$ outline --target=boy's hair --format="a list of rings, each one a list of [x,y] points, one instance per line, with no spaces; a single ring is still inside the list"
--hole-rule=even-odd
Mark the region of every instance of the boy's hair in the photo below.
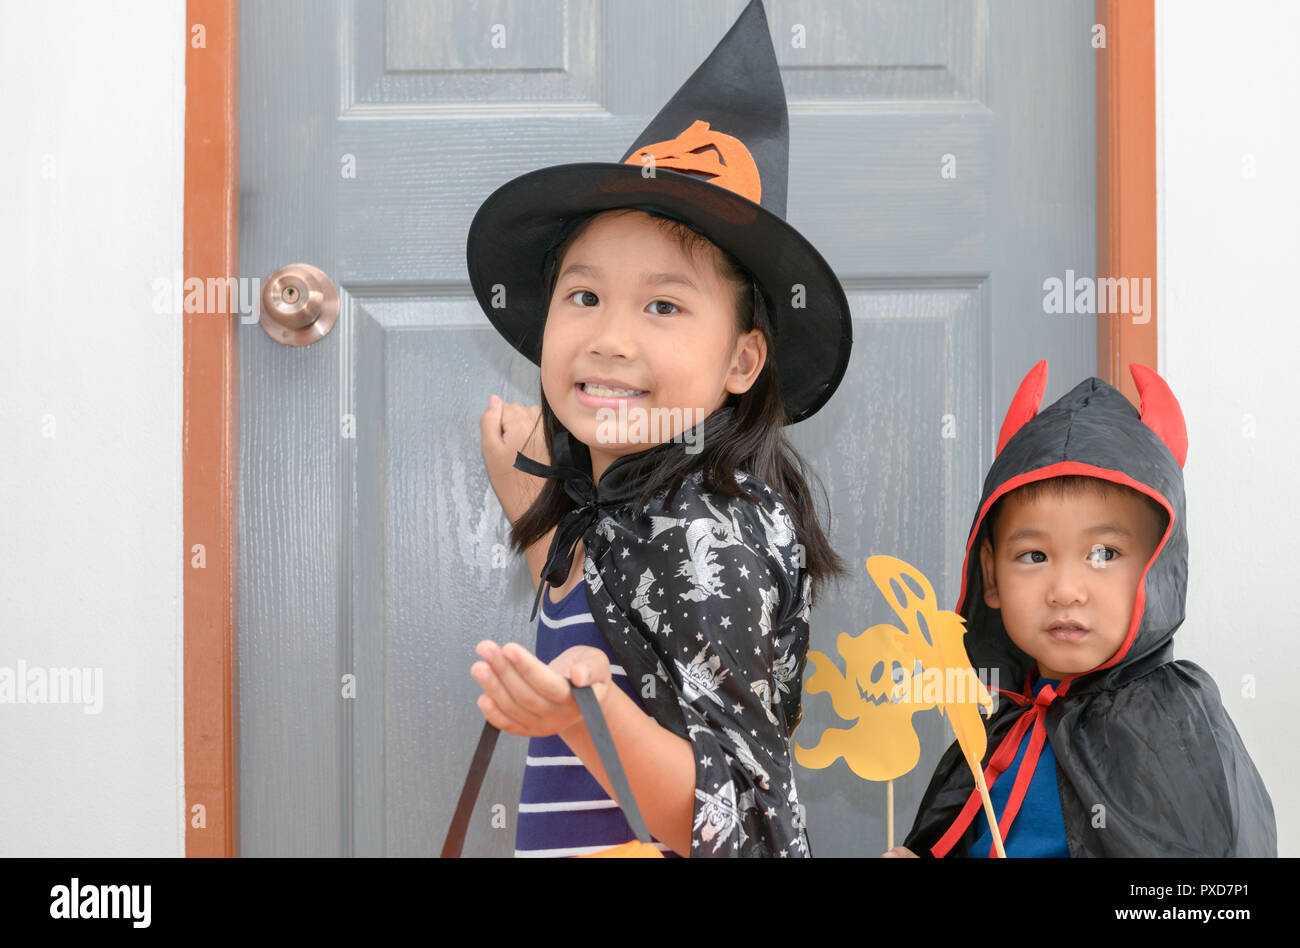
[[[787,501],[798,539],[805,553],[805,568],[811,580],[810,596],[815,599],[824,580],[848,573],[840,557],[833,551],[820,524],[806,476],[817,481],[824,502],[827,494],[820,480],[784,436],[785,410],[772,352],[773,336],[763,292],[742,265],[732,255],[683,222],[647,211],[658,225],[688,254],[713,251],[718,274],[735,287],[737,336],[757,328],[766,339],[768,356],[752,386],[744,394],[729,393],[724,406],[735,409],[727,423],[694,454],[676,452],[669,463],[653,470],[635,507],[638,514],[661,487],[668,486],[666,501],[669,507],[686,475],[701,467],[707,491],[758,502],[734,480],[737,469],[753,474]],[[521,553],[559,523],[572,505],[560,481],[548,478],[533,504],[512,527],[511,548]],[[550,265],[543,270],[544,299],[548,308],[565,253],[598,213],[570,222],[568,233],[548,256]],[[561,426],[541,389],[540,393],[541,419],[549,457],[554,458],[554,439]],[[590,473],[590,452],[575,439],[575,451]],[[624,213],[635,209],[619,208]]]
[[[1086,475],[1062,475],[1027,483],[1005,494],[994,503],[987,516],[989,541],[991,546],[995,546],[995,525],[1004,501],[1010,497],[1015,496],[1027,501],[1032,501],[1049,491],[1057,498],[1092,491],[1104,497],[1114,492],[1122,492],[1141,499],[1152,514],[1157,527],[1157,543],[1167,527],[1168,515],[1163,506],[1152,497],[1125,485]]]

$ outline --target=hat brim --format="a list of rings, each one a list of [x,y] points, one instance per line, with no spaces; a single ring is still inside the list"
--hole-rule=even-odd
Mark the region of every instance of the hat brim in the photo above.
[[[467,240],[468,271],[473,291],[490,322],[514,348],[539,366],[542,333],[548,308],[542,270],[544,258],[568,220],[621,206],[655,210],[686,221],[741,262],[759,284],[772,316],[775,337],[770,356],[776,362],[788,424],[810,417],[831,397],[846,371],[852,343],[851,314],[838,277],[815,248],[785,220],[748,199],[693,175],[658,168],[654,177],[643,177],[641,166],[609,163],[581,163],[552,166],[527,173],[502,185],[483,202],[470,225]],[[495,287],[505,287],[504,306],[493,306],[500,296]]]

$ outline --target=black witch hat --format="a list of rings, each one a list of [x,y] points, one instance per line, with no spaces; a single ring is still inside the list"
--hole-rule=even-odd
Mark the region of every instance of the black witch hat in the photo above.
[[[476,213],[468,232],[467,257],[471,285],[488,319],[513,347],[540,366],[542,332],[548,307],[547,280],[554,250],[575,223],[601,210],[630,207],[682,221],[734,256],[748,270],[762,296],[775,333],[770,357],[775,360],[788,424],[810,417],[830,398],[846,370],[852,342],[849,304],[835,273],[814,247],[785,220],[788,170],[789,128],[785,93],[761,0],[751,0],[729,31],[617,163],[579,163],[547,167],[519,176],[491,193]]]

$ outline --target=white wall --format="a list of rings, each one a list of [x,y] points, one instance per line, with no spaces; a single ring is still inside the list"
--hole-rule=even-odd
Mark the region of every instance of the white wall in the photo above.
[[[1300,856],[1300,743],[1295,734],[1295,697],[1300,668],[1300,580],[1300,505],[1297,501],[1300,422],[1297,395],[1300,318],[1294,296],[1300,265],[1300,178],[1294,169],[1300,141],[1296,117],[1300,91],[1300,62],[1294,47],[1300,32],[1300,3],[1257,0],[1226,5],[1208,0],[1157,0],[1157,97],[1160,167],[1159,208],[1161,369],[1182,404],[1190,430],[1186,473],[1190,554],[1187,620],[1176,636],[1176,656],[1194,661],[1210,671],[1270,793],[1277,818],[1280,855]]]
[[[133,2],[129,17],[116,4],[52,0],[39,3],[5,2],[0,9],[0,218],[0,284],[5,294],[0,382],[0,675],[19,666],[102,669],[102,711],[87,715],[82,704],[0,703],[0,856],[175,856],[184,854],[181,568],[181,324],[176,317],[153,313],[151,281],[182,266],[185,3]]]

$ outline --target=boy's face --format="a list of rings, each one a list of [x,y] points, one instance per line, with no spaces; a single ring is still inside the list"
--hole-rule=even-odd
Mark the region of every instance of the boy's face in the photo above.
[[[985,540],[980,551],[986,606],[1001,610],[1002,622],[1014,644],[1037,660],[1041,676],[1058,679],[1090,670],[1112,658],[1126,636],[1132,616],[1139,580],[1159,541],[1160,523],[1142,499],[1119,489],[1106,494],[1090,489],[1058,495],[1048,488],[1029,501],[1017,490],[1005,496],[994,529],[994,543]]]
[[[590,449],[595,479],[616,458],[670,440],[685,428],[698,423],[724,404],[729,393],[747,392],[761,369],[766,355],[764,338],[757,330],[740,335],[736,327],[735,288],[718,274],[707,254],[689,255],[648,215],[637,210],[600,214],[567,249],[550,303],[544,332],[541,374],[545,397],[561,423]],[[605,379],[608,388],[640,392],[632,396],[590,393],[582,383]],[[626,405],[626,429],[616,430],[621,403]]]

